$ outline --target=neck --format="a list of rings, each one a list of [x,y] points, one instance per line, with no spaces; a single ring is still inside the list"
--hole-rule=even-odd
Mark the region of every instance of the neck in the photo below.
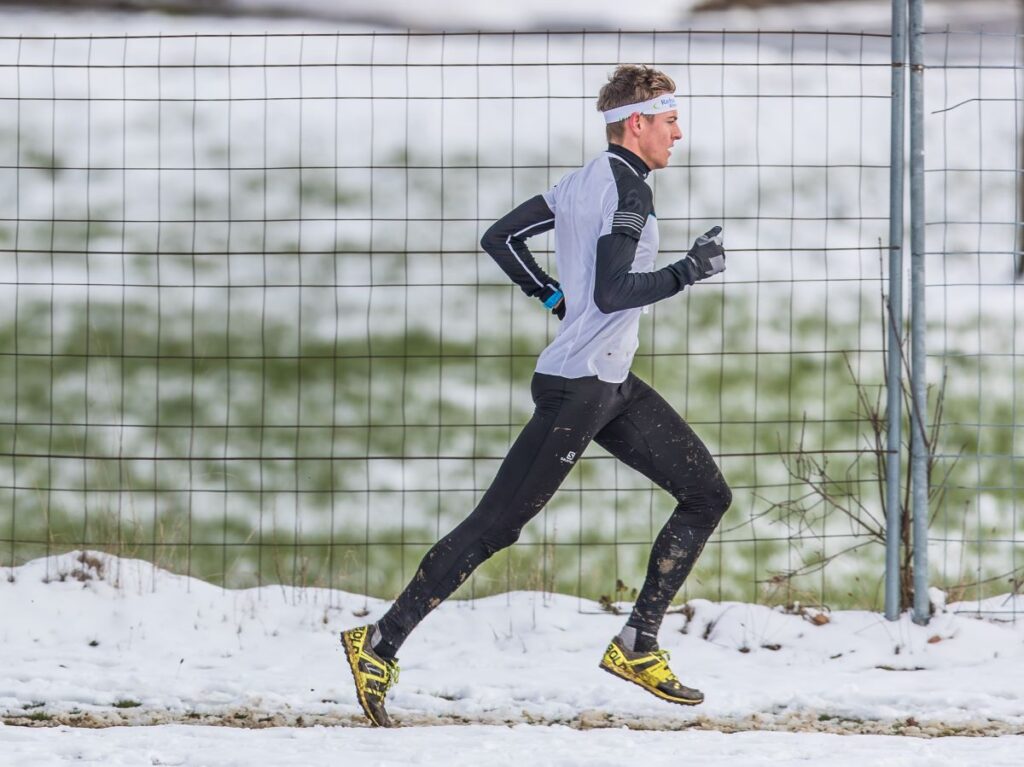
[[[612,152],[626,161],[642,176],[645,177],[649,174],[651,169],[643,159],[633,150],[621,144],[613,143],[609,143],[607,151]]]

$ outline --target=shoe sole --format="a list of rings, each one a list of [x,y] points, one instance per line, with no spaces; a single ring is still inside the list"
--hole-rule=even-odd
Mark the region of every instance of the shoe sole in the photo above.
[[[704,698],[696,699],[682,699],[669,696],[655,689],[651,689],[634,678],[619,671],[614,667],[601,662],[598,667],[616,677],[634,684],[649,693],[661,699],[674,704],[689,706],[695,706],[703,703]]]
[[[383,721],[378,721],[367,701],[364,692],[360,689],[358,675],[358,649],[350,644],[348,632],[343,632],[341,638],[347,662],[353,679],[358,701],[367,718],[373,727],[391,727],[392,723],[386,711],[382,711],[385,717]]]

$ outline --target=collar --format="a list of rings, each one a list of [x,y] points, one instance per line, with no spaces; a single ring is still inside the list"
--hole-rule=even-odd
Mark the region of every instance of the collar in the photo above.
[[[646,178],[650,172],[650,168],[646,164],[639,156],[619,144],[609,143],[607,151],[625,160],[642,178]]]

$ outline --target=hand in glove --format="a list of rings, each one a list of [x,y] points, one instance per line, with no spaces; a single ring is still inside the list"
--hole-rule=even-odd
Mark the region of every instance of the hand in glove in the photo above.
[[[559,320],[563,320],[565,315],[565,304],[564,295],[557,282],[546,285],[539,297],[546,307],[551,310],[551,313],[557,316]]]
[[[693,246],[684,258],[673,264],[674,270],[684,284],[690,285],[725,271],[725,252],[722,245],[723,239],[722,227],[716,226],[696,239]]]

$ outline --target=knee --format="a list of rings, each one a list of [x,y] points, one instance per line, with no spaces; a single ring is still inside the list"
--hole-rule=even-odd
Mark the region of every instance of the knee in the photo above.
[[[713,493],[717,500],[716,502],[720,510],[718,515],[720,519],[731,505],[733,497],[731,489],[721,475],[719,475],[715,484]]]
[[[521,528],[504,528],[506,529],[493,530],[486,532],[481,538],[481,543],[486,556],[489,557],[495,553],[514,544],[519,538],[521,534]]]
[[[732,503],[732,491],[722,476],[718,474],[714,479],[695,491],[679,497],[679,511],[686,513],[690,525],[711,529],[716,527]]]
[[[706,492],[707,510],[707,518],[710,527],[716,527],[732,503],[732,491],[720,474],[710,486]]]

